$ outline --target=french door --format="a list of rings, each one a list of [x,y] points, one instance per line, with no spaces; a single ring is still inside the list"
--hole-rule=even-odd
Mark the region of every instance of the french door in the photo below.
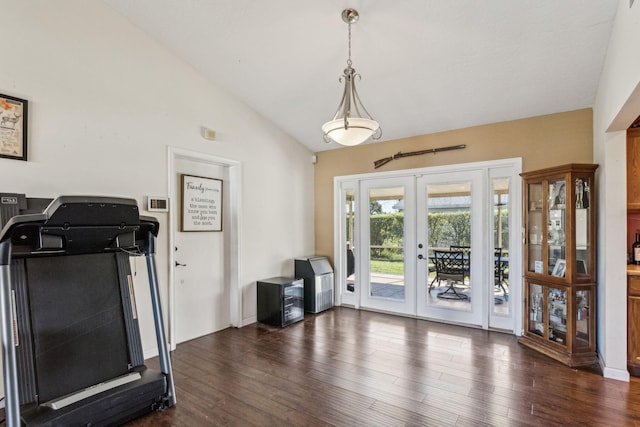
[[[408,314],[415,314],[416,275],[415,226],[415,182],[413,177],[397,177],[378,180],[368,180],[361,183],[361,192],[360,215],[361,233],[359,257],[361,267],[361,277],[360,305],[365,308]]]
[[[517,303],[521,298],[521,243],[519,239],[521,204],[519,185],[520,160],[512,160],[354,176],[336,179],[336,217],[335,254],[337,304],[476,326],[521,332],[521,308]],[[463,251],[466,269],[460,278],[440,276],[435,261],[436,252],[452,252]]]
[[[482,325],[483,317],[483,302],[489,289],[486,278],[487,264],[493,260],[488,258],[483,242],[483,201],[484,197],[483,174],[480,170],[432,174],[417,177],[417,233],[418,263],[416,312],[418,316],[473,325]],[[459,252],[464,260],[461,277],[448,275],[440,277],[439,265],[444,263],[435,262],[436,252],[446,255]]]

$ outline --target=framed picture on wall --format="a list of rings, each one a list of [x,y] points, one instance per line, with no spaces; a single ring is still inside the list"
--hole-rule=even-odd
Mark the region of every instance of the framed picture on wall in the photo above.
[[[222,180],[210,178],[181,174],[182,188],[181,202],[182,207],[181,226],[181,231],[222,231]]]
[[[6,95],[0,94],[0,157],[27,161],[27,133],[28,101]]]

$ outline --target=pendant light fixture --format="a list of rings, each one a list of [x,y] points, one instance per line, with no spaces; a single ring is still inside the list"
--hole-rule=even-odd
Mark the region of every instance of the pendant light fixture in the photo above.
[[[364,142],[370,138],[376,140],[380,139],[382,132],[377,122],[371,116],[363,105],[356,90],[355,80],[362,77],[352,68],[351,53],[351,25],[359,20],[359,13],[354,9],[349,8],[342,11],[342,20],[348,24],[348,53],[347,68],[339,79],[341,83],[344,79],[344,90],[341,102],[333,118],[322,126],[323,138],[326,143],[333,141],[346,146],[357,145]]]

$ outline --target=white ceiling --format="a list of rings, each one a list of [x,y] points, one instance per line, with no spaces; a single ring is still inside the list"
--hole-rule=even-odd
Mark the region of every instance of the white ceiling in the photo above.
[[[221,0],[106,0],[109,4],[216,84],[226,89],[296,139],[316,152],[341,147],[335,143],[324,144],[320,127],[334,115],[342,93],[342,86],[338,81],[347,61],[347,25],[341,19],[341,11],[349,6],[360,12],[360,20],[352,26],[352,65],[362,76],[358,89],[364,105],[383,128],[382,141],[478,125],[592,107],[618,0]]]

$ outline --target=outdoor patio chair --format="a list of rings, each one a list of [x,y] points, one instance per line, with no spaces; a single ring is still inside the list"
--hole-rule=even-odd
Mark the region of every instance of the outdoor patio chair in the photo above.
[[[465,278],[470,280],[470,261],[471,247],[469,246],[454,245],[450,245],[449,249],[453,251],[462,251],[463,253],[463,257],[465,258],[466,262],[467,271],[466,272]]]
[[[494,253],[494,261],[495,265],[494,270],[494,281],[495,287],[500,289],[503,293],[504,301],[508,300],[508,292],[505,286],[505,268],[507,267],[508,263],[504,261],[503,256],[503,252],[502,248],[495,248]],[[495,302],[502,302],[502,300],[498,301],[498,297]]]
[[[465,285],[465,279],[469,274],[470,256],[465,254],[463,250],[447,250],[449,251],[434,250],[434,261],[436,272],[436,277],[434,280],[447,282],[447,288],[443,291],[438,293],[438,298],[447,299],[466,300],[470,297],[454,287],[456,284],[461,285]]]
[[[354,254],[352,249],[347,249],[346,253],[347,263],[347,275],[346,273],[347,278],[352,275],[354,274],[355,268],[355,259]]]

